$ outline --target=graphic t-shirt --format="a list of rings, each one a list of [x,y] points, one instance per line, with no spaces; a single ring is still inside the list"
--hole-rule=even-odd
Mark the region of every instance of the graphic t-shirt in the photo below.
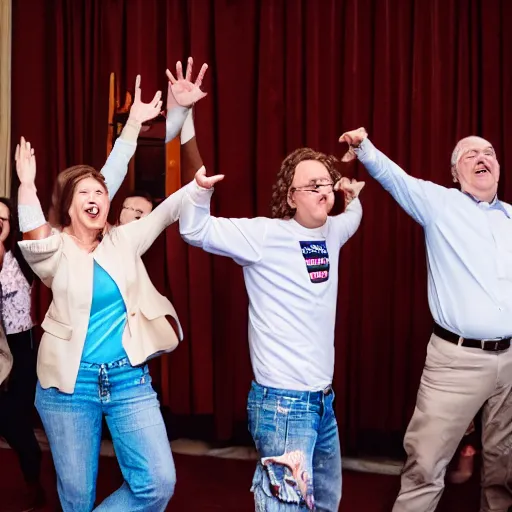
[[[331,384],[334,370],[334,332],[336,311],[339,255],[341,246],[356,232],[361,220],[362,208],[359,200],[353,201],[343,214],[329,218],[322,227],[315,229],[304,228],[294,220],[261,218],[247,219],[231,219],[211,217],[209,213],[210,192],[197,187],[184,199],[180,221],[180,230],[186,241],[212,253],[230,257],[242,266],[249,300],[249,338],[251,358],[255,379],[259,384],[282,389],[305,390],[320,390]]]

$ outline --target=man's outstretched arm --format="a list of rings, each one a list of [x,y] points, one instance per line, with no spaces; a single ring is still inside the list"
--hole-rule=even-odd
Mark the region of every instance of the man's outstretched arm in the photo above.
[[[356,158],[363,164],[371,176],[377,180],[394,198],[405,211],[419,223],[424,226],[428,224],[437,216],[444,206],[446,188],[440,186],[433,183],[412,177],[375,147],[368,138],[368,135],[364,127],[344,133],[340,138],[340,142],[347,142],[350,148],[343,158],[343,161],[347,162]]]

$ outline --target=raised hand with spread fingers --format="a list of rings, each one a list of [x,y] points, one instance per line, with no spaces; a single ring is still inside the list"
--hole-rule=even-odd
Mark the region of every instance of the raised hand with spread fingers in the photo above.
[[[137,74],[135,88],[134,100],[130,110],[129,119],[141,124],[154,118],[161,112],[162,102],[161,98],[162,94],[161,91],[157,91],[152,100],[148,103],[143,103],[141,99],[141,76]]]
[[[24,234],[24,239],[43,238],[49,236],[50,230],[42,211],[35,184],[36,170],[36,161],[34,149],[31,146],[30,142],[21,137],[20,142],[16,148],[15,155],[16,169],[20,184],[18,191],[18,211],[20,231]]]
[[[191,56],[188,59],[186,72],[184,77],[181,61],[176,62],[176,78],[168,68],[166,74],[169,80],[167,104],[167,111],[177,105],[184,107],[190,107],[198,101],[208,95],[200,89],[206,72],[208,68],[208,64],[203,64],[197,77],[194,83],[192,82],[193,64],[193,60]]]

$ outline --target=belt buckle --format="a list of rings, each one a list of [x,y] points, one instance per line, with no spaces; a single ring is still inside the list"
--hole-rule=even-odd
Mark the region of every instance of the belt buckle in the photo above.
[[[500,343],[503,339],[504,338],[495,338],[491,339],[482,339],[481,342],[481,349],[485,351],[500,351],[499,347]]]

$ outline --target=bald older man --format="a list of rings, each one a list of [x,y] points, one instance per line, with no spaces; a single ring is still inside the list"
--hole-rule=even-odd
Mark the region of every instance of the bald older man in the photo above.
[[[460,140],[452,153],[451,172],[460,189],[442,187],[433,183],[413,178],[372,145],[364,128],[344,133],[340,140],[351,145],[344,161],[358,158],[372,176],[391,194],[404,210],[424,228],[428,266],[428,295],[430,309],[435,322],[420,383],[415,410],[405,436],[404,446],[408,456],[402,475],[401,490],[393,508],[393,512],[429,512],[435,510],[443,491],[446,468],[469,424],[479,409],[483,406],[483,458],[481,512],[490,511],[506,512],[512,504],[512,457],[512,351],[510,347],[512,332],[512,207],[497,198],[500,167],[491,143],[479,137],[470,137]]]

